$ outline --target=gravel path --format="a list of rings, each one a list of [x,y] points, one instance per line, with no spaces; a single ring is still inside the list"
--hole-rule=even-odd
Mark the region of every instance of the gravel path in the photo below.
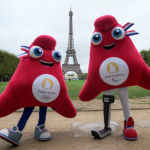
[[[115,134],[115,131],[112,135],[100,140],[95,139],[89,134],[83,134],[77,137],[73,138],[72,129],[72,123],[76,123],[81,122],[85,124],[88,123],[92,123],[96,122],[103,121],[103,111],[78,111],[76,117],[71,119],[65,118],[61,116],[53,111],[49,111],[47,114],[46,128],[51,132],[51,140],[42,142],[35,139],[33,135],[34,131],[35,124],[37,123],[38,117],[38,112],[33,112],[27,123],[25,128],[23,131],[23,135],[20,141],[20,145],[16,147],[7,142],[0,139],[0,150],[149,150],[150,146],[150,122],[148,122],[148,127],[144,128],[135,123],[135,128],[138,134],[138,140],[132,141],[125,140],[122,134]],[[11,128],[15,125],[17,125],[18,121],[22,114],[22,112],[15,112],[5,117],[0,119],[0,129],[7,128]],[[101,100],[95,100],[88,102],[82,102],[78,100],[72,102],[78,110],[102,109],[102,104]],[[141,121],[150,120],[150,109],[142,109],[140,110],[131,110],[131,115],[135,121]],[[112,107],[114,110],[112,110],[111,120],[118,122],[123,127],[123,114],[122,110],[115,110],[116,109],[121,108],[120,101],[116,100]],[[149,104],[150,101],[148,96],[147,98],[130,100],[130,108],[146,108],[150,107]]]

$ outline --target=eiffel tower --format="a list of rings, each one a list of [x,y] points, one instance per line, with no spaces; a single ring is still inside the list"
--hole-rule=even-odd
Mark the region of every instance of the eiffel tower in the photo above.
[[[78,64],[76,56],[75,52],[76,53],[74,46],[73,31],[73,24],[72,19],[73,13],[70,7],[69,18],[69,34],[68,41],[68,45],[66,53],[66,56],[64,64],[62,64],[62,68],[63,74],[64,74],[69,71],[73,71],[77,73],[79,75],[83,74],[82,73],[81,69],[80,68],[80,64]],[[73,57],[73,63],[75,64],[69,64],[68,65],[69,57]]]

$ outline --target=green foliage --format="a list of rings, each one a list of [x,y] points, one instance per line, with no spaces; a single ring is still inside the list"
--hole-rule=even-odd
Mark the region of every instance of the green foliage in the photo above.
[[[87,73],[84,73],[79,76],[79,80],[82,80],[87,79]]]
[[[13,54],[10,54],[10,53],[6,51],[0,50],[0,82],[3,76],[4,78],[4,76],[8,78],[9,79],[11,78],[17,67],[20,60]]]
[[[142,57],[146,64],[150,67],[150,49],[148,50],[142,50],[140,53]]]
[[[147,59],[147,64],[150,68],[150,49],[148,52],[147,58],[148,60]]]
[[[148,54],[150,51],[150,50],[142,50],[140,53],[142,57],[146,64],[148,63]]]

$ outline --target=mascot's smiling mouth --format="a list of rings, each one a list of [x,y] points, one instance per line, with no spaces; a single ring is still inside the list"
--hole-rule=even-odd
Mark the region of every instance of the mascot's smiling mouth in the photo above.
[[[48,62],[41,60],[40,59],[40,63],[45,66],[52,67],[54,64],[54,62]]]
[[[103,45],[104,48],[109,51],[113,49],[115,44],[114,42],[113,44],[107,45]]]

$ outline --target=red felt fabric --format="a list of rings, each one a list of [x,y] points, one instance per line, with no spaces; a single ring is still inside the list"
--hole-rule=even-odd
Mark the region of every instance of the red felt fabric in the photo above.
[[[100,44],[98,45],[93,45],[91,42],[90,55],[89,65],[88,72],[88,77],[85,84],[82,89],[79,95],[79,98],[84,101],[88,101],[93,99],[103,91],[104,91],[116,88],[138,85],[144,88],[149,89],[150,89],[150,69],[143,60],[141,56],[131,40],[131,38],[125,35],[123,39],[119,40],[114,39],[112,35],[112,30],[116,27],[122,27],[121,25],[117,23],[116,19],[112,16],[108,15],[100,17],[94,22],[95,28],[94,32],[100,32],[102,35],[102,40]],[[122,60],[127,64],[129,71],[128,77],[127,78],[122,84],[118,85],[111,85],[103,81],[101,76],[100,75],[99,70],[103,62],[107,59],[113,57],[118,58]],[[113,49],[108,51],[102,46],[112,44],[115,43],[115,45]]]
[[[56,112],[66,117],[67,117],[71,118],[76,116],[76,110],[72,104],[72,103],[68,95],[67,90],[62,71],[61,67],[60,62],[56,62],[52,56],[52,52],[55,48],[56,42],[54,38],[50,36],[46,35],[42,35],[38,37],[34,40],[34,42],[30,45],[30,49],[33,46],[39,46],[43,49],[43,53],[42,57],[38,58],[32,58],[28,55],[26,58],[22,58],[14,74],[5,90],[0,96],[0,117],[3,117],[10,114],[18,109],[25,107],[40,106],[48,106],[56,109]],[[37,77],[38,77],[44,74],[53,76],[56,78],[60,85],[60,91],[58,97],[53,101],[48,103],[44,103],[37,100],[33,94],[32,87],[33,87],[33,83]],[[54,65],[51,67],[45,66],[40,63],[40,59],[41,60],[48,62],[54,62]],[[57,89],[55,91],[57,94]]]
[[[97,18],[94,24],[96,30],[101,30],[99,31],[106,30],[107,30],[113,27],[118,24],[118,23],[115,17],[108,15],[104,15],[106,16],[102,16],[98,18]]]

